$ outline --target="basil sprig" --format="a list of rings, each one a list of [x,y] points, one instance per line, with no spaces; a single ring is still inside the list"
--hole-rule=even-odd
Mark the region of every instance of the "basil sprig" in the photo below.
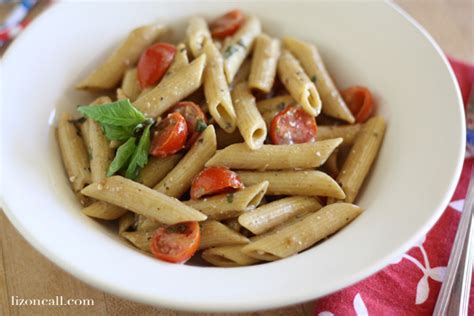
[[[84,115],[100,124],[107,139],[117,141],[125,141],[117,150],[115,156],[108,169],[107,176],[111,176],[120,171],[128,178],[135,180],[138,176],[140,171],[148,162],[148,155],[151,143],[150,136],[150,129],[154,121],[145,117],[141,112],[132,105],[129,99],[118,100],[118,101],[102,105],[84,105],[78,107],[78,111]]]

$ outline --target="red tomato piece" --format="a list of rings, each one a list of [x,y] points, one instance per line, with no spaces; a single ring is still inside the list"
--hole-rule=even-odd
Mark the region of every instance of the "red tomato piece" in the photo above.
[[[239,189],[244,187],[243,183],[237,173],[226,168],[222,167],[209,167],[200,172],[193,181],[191,188],[191,198],[196,199],[206,195],[216,194],[230,192],[235,189]]]
[[[215,20],[210,24],[210,28],[212,36],[216,38],[224,38],[228,36],[233,35],[240,27],[244,21],[244,16],[240,10],[232,10],[220,17]]]
[[[176,48],[174,45],[166,43],[157,43],[146,49],[142,54],[139,60],[137,68],[137,74],[138,80],[142,89],[155,84],[163,77],[173,60],[176,52]]]
[[[168,116],[159,123],[154,132],[150,153],[151,155],[162,158],[174,154],[185,147],[188,131],[188,130],[185,118],[178,112],[168,114]]]
[[[316,140],[317,126],[315,118],[308,114],[301,108],[292,106],[288,106],[287,108],[277,114],[273,119],[271,123],[270,136],[273,144],[295,144],[311,142]]]
[[[355,118],[357,123],[363,123],[368,120],[372,114],[374,110],[374,106],[372,96],[370,92],[366,87],[358,86],[354,86],[348,88],[341,93],[344,100]]]
[[[183,101],[176,104],[169,112],[179,112],[185,119],[187,124],[188,130],[188,139],[186,145],[187,148],[190,148],[195,142],[207,126],[207,120],[205,115],[199,106],[193,102],[187,101]]]
[[[179,263],[184,262],[193,256],[196,251],[198,250],[200,242],[200,228],[198,222],[185,222],[166,227],[161,227],[157,229],[153,236],[150,246],[152,254],[158,259],[173,263]]]

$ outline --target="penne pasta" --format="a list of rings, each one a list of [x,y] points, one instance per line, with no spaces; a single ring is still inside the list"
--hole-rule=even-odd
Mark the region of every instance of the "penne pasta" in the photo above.
[[[296,105],[296,101],[289,95],[280,96],[264,100],[257,102],[257,107],[263,118],[268,127],[270,128],[272,120],[277,114],[285,109],[291,105]]]
[[[249,243],[249,239],[219,222],[214,220],[208,220],[201,223],[200,238],[201,236],[199,249],[206,249],[211,247],[222,246],[240,245]]]
[[[150,157],[149,161],[141,171],[138,177],[138,182],[143,184],[148,187],[153,187],[160,181],[174,168],[181,158],[183,154],[175,154],[164,158]]]
[[[195,58],[199,56],[203,53],[204,45],[206,41],[211,41],[212,39],[210,32],[208,28],[207,23],[202,17],[192,17],[189,22],[188,26],[186,30],[186,42],[192,54]]]
[[[251,64],[251,58],[246,58],[240,67],[231,84],[230,85],[231,88],[235,87],[236,85],[240,83],[248,80],[250,74]]]
[[[185,221],[202,221],[207,218],[204,214],[184,204],[178,200],[144,186],[133,181],[119,176],[113,176],[103,180],[99,183],[92,183],[81,191],[82,194],[116,205],[165,224],[170,225]]]
[[[119,218],[127,212],[127,210],[121,207],[101,201],[98,201],[82,209],[81,212],[86,215],[90,217],[107,220],[114,220]]]
[[[194,92],[201,86],[203,74],[206,62],[206,56],[203,55],[196,59],[188,65],[181,67],[177,71],[164,76],[157,86],[148,92],[142,95],[134,102],[134,106],[148,116],[153,117],[159,116],[165,112],[173,105]]]
[[[269,195],[287,195],[310,196],[324,196],[335,197],[339,199],[345,198],[344,192],[335,180],[326,174],[320,171],[310,170],[304,170],[300,171],[266,171],[262,172],[244,171],[239,171],[238,173],[245,185],[252,185],[264,181],[268,181],[269,185],[266,194]]]
[[[128,231],[134,227],[135,225],[135,214],[132,212],[127,211],[126,213],[119,218],[118,225],[118,230],[120,236],[123,232]]]
[[[229,88],[224,74],[223,63],[223,59],[219,51],[215,46],[212,40],[209,40],[204,43],[203,52],[207,57],[207,64],[204,73],[204,92],[209,112],[219,126],[227,132],[230,133],[234,131],[236,126],[236,115],[229,90]]]
[[[251,265],[260,262],[261,260],[248,256],[240,250],[245,246],[241,245],[235,246],[227,246],[211,248],[204,250],[201,255],[204,260],[216,266],[223,267],[234,267]]]
[[[314,84],[305,72],[296,58],[287,50],[283,50],[278,63],[278,74],[281,81],[294,99],[298,102],[307,113],[313,116],[316,116],[320,114],[322,106],[321,100],[318,92]]]
[[[236,217],[243,212],[249,211],[255,209],[260,203],[266,192],[268,187],[268,181],[263,181],[263,182],[255,184],[231,193],[222,194],[206,198],[184,201],[185,204],[198,210],[207,215],[209,219],[220,220]]]
[[[210,124],[202,134],[189,151],[179,162],[168,175],[153,188],[158,191],[172,197],[179,197],[190,188],[193,179],[203,168],[207,160],[214,155],[216,148],[216,140],[214,127]]]
[[[272,38],[265,34],[261,34],[256,37],[253,52],[251,68],[248,82],[251,89],[257,89],[264,93],[268,93],[273,86],[276,73],[277,63],[280,53],[280,42],[278,39]]]
[[[91,182],[90,165],[87,150],[83,140],[79,132],[73,122],[71,117],[68,113],[64,113],[60,118],[57,129],[57,137],[63,163],[65,167],[68,178],[74,191],[78,192],[87,184]]]
[[[355,119],[345,103],[325,67],[321,57],[316,47],[309,43],[290,37],[284,37],[283,40],[284,47],[290,51],[300,62],[305,71],[315,84],[323,104],[322,110],[324,114],[346,121],[350,123],[354,123]]]
[[[355,205],[347,203],[336,203],[322,208],[318,211],[291,225],[250,243],[242,248],[242,252],[249,256],[259,259],[272,261],[274,260],[288,257],[308,248],[323,239],[333,234],[346,225],[361,213],[362,209]]]
[[[112,148],[110,148],[108,139],[104,135],[101,125],[88,117],[84,123],[84,129],[87,129],[86,137],[90,161],[91,177],[91,182],[98,182],[105,178],[107,173],[107,170],[113,158],[114,153]],[[113,101],[108,97],[100,97],[91,104],[98,105],[110,103]]]
[[[228,227],[233,230],[237,232],[241,232],[240,231],[242,227],[238,221],[238,218],[232,218],[225,220],[223,223]]]
[[[176,53],[174,57],[173,61],[168,70],[166,74],[166,75],[170,76],[173,72],[177,71],[184,66],[185,66],[189,65],[189,61],[186,47],[184,43],[181,43],[177,45],[176,49]]]
[[[128,97],[121,88],[118,88],[116,91],[116,99],[119,100],[129,99]]]
[[[121,88],[124,94],[129,98],[131,102],[135,101],[142,91],[137,75],[137,68],[135,67],[127,70],[123,78]]]
[[[342,142],[342,138],[337,138],[311,143],[296,144],[284,145],[263,145],[260,149],[254,150],[249,149],[246,144],[242,143],[230,145],[222,150],[218,150],[214,156],[206,163],[206,167],[215,166],[222,166],[234,169],[267,170],[296,169],[307,169],[321,166],[328,158],[331,154]]]
[[[340,137],[343,139],[342,145],[352,145],[357,135],[361,128],[361,124],[354,124],[350,125],[346,125],[326,126],[318,126],[318,130],[317,139],[322,140]]]
[[[250,16],[246,18],[245,22],[233,36],[224,45],[222,50],[224,59],[224,70],[228,83],[231,83],[243,62],[250,52],[255,39],[261,32],[261,27],[260,22],[256,16]]]
[[[384,135],[386,127],[385,120],[381,117],[373,117],[365,123],[355,139],[354,144],[339,173],[337,180],[340,184],[346,195],[344,201],[351,203],[355,200],[360,189],[379,151]],[[331,198],[330,203],[335,202]]]
[[[237,117],[237,125],[241,134],[249,148],[255,150],[263,146],[263,144],[267,136],[267,130],[266,125],[261,115],[256,106],[256,101],[249,88],[247,83],[243,82],[238,84],[232,92],[232,97]]]
[[[141,250],[146,252],[151,253],[150,247],[152,238],[154,233],[153,231],[139,231],[131,232],[125,231],[121,233],[121,236],[137,248]]]
[[[311,197],[297,196],[293,196],[274,201],[259,207],[257,209],[241,214],[238,219],[240,225],[257,235],[266,232],[283,223],[292,217],[308,212],[313,212],[319,210],[321,206],[317,199]]]
[[[216,133],[217,149],[221,149],[235,143],[239,143],[244,141],[240,132],[237,128],[234,132],[230,133],[228,133],[222,129],[220,128],[216,128]]]
[[[157,38],[161,36],[164,32],[163,26],[157,24],[140,27],[132,31],[127,38],[105,61],[105,62],[96,69],[75,87],[79,89],[94,90],[104,90],[113,88],[118,85],[128,67],[133,66],[138,60],[142,52],[150,45],[155,42]]]

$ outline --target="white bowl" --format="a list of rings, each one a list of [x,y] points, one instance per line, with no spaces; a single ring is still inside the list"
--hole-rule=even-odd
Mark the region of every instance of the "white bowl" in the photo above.
[[[310,300],[340,289],[377,272],[422,237],[437,220],[449,201],[459,176],[464,150],[464,120],[460,95],[451,70],[439,47],[415,22],[392,4],[377,2],[243,2],[177,2],[169,0],[158,3],[57,3],[26,29],[6,52],[3,62],[3,88],[4,97],[2,123],[3,195],[5,213],[23,236],[38,250],[65,270],[96,287],[128,299],[175,309],[199,311],[244,311],[271,308]],[[254,266],[229,269],[168,264],[139,253],[120,240],[114,231],[83,215],[70,189],[61,164],[53,130],[57,113],[74,110],[75,105],[91,100],[91,96],[73,90],[73,85],[103,59],[132,27],[155,21],[177,25],[177,36],[182,35],[186,19],[194,13],[212,17],[236,6],[260,17],[266,32],[275,35],[289,34],[317,43],[331,73],[340,88],[355,84],[367,85],[373,92],[381,114],[388,119],[388,128],[380,154],[359,202],[367,210],[345,229],[317,246],[301,254],[276,262]]]

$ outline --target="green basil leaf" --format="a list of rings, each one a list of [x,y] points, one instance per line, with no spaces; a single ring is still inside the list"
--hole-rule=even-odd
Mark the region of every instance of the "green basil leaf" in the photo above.
[[[108,178],[109,177],[116,173],[119,170],[126,165],[130,158],[134,153],[135,152],[137,147],[135,143],[136,139],[135,137],[130,137],[128,141],[123,144],[117,149],[116,154],[114,159],[109,166],[107,173]]]
[[[84,115],[100,123],[115,126],[135,126],[145,120],[145,116],[131,104],[129,99],[123,99],[115,102],[102,105],[84,106],[79,106],[78,111]]]
[[[128,179],[136,180],[138,176],[141,169],[147,164],[148,160],[148,156],[151,143],[150,136],[150,131],[151,125],[148,125],[144,130],[137,147],[131,159],[125,174],[125,177],[130,178]]]
[[[131,137],[133,136],[135,127],[133,126],[128,126],[124,127],[116,126],[105,124],[101,124],[105,135],[107,139],[112,140],[119,141],[123,141],[127,140]]]
[[[194,129],[198,132],[202,132],[207,128],[207,124],[202,119],[198,119],[196,123],[196,128]]]

